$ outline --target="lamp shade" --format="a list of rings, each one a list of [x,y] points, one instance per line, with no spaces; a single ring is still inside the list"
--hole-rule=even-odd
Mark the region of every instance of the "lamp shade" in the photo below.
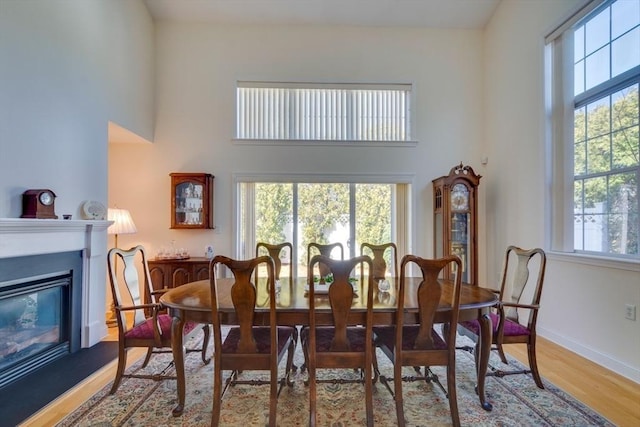
[[[132,234],[137,232],[136,227],[128,210],[122,209],[116,209],[108,208],[108,221],[114,221],[114,223],[108,227],[108,234],[113,234],[117,235],[122,234]]]

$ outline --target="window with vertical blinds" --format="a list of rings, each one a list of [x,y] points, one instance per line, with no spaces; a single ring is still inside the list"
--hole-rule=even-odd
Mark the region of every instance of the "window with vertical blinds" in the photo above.
[[[410,124],[410,116],[411,84],[320,84],[288,83],[238,82],[237,91],[236,126],[236,138],[249,140],[318,141],[377,141],[398,142],[411,141]]]

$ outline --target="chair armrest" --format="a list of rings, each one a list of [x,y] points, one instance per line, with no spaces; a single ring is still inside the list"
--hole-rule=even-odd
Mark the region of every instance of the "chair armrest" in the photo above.
[[[511,307],[520,308],[531,309],[535,310],[540,308],[539,304],[522,304],[505,302],[502,302],[499,304],[503,307]]]
[[[125,311],[141,309],[146,308],[153,308],[158,309],[160,308],[160,304],[148,303],[149,304],[144,304],[132,306],[116,306],[115,309],[119,311]]]
[[[161,288],[163,289],[153,290],[152,289],[151,294],[154,295],[161,295],[165,293],[171,289],[169,288]]]

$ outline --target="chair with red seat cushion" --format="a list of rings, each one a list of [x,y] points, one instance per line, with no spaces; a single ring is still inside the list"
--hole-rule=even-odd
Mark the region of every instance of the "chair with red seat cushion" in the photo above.
[[[276,298],[274,262],[270,256],[262,256],[247,260],[236,260],[223,256],[215,256],[210,265],[210,276],[214,353],[214,372],[212,426],[217,426],[219,423],[222,398],[229,385],[234,384],[260,385],[265,384],[270,385],[269,426],[276,426],[277,398],[284,384],[293,385],[290,376],[296,342],[296,329],[292,326],[278,326],[276,320]],[[235,320],[223,341],[222,335],[222,327],[226,313],[221,313],[218,308],[217,290],[219,285],[215,272],[218,265],[224,265],[233,273],[234,279],[230,293],[234,311],[233,316]],[[258,290],[255,282],[257,269],[261,266],[266,266],[267,278],[267,290],[269,297],[269,324],[257,326],[254,322]],[[252,379],[247,381],[240,380],[240,372],[251,370],[270,371],[269,381]],[[286,369],[283,377],[278,380],[278,365],[287,353]],[[232,371],[223,388],[222,375],[223,371]]]
[[[331,258],[337,248],[339,250],[340,258],[337,259],[344,260],[344,246],[339,242],[332,243],[326,244],[322,244],[314,242],[310,242],[307,247],[307,265],[309,265],[311,259],[316,251],[318,254]],[[320,277],[320,281],[323,282],[324,278],[329,274],[329,270],[325,264],[319,264]]]
[[[293,254],[293,245],[289,242],[274,244],[263,242],[258,242],[256,245],[256,250],[255,257],[265,255],[265,250],[267,255],[271,256],[274,261],[274,270],[275,280],[279,282],[282,268],[282,259],[286,260],[289,266],[289,284],[292,288],[294,276],[293,268],[294,268],[292,260]]]
[[[487,375],[501,376],[514,374],[531,373],[537,386],[543,390],[544,386],[538,370],[536,359],[536,326],[546,265],[546,256],[544,251],[539,248],[527,250],[513,246],[509,246],[506,251],[499,294],[499,301],[495,312],[490,313],[493,329],[492,349],[497,350],[503,363],[508,364],[503,348],[505,344],[523,343],[527,345],[529,369],[506,371],[493,368]],[[480,326],[477,320],[461,322],[458,329],[460,334],[468,336],[476,341],[480,331]],[[528,316],[525,325],[520,318],[524,311],[528,311]],[[537,274],[531,275],[531,270]],[[529,300],[525,301],[528,295]]]
[[[361,255],[368,255],[371,253],[373,268],[372,273],[374,281],[384,279],[387,275],[387,270],[389,270],[389,276],[393,277],[397,277],[398,261],[397,248],[395,244],[391,242],[375,245],[377,244],[367,243],[366,242],[361,244]],[[384,256],[388,256],[389,266]]]
[[[295,278],[293,259],[293,246],[290,242],[274,243],[258,242],[256,245],[256,249],[255,256],[257,257],[265,254],[265,252],[274,260],[274,272],[276,283],[277,285],[280,281],[283,262],[284,259],[288,263],[289,288],[290,292],[294,292],[294,276]],[[296,326],[294,340],[297,344],[298,339],[298,329]],[[297,370],[295,363],[292,367],[293,371]],[[277,293],[279,288],[276,284],[276,291]],[[306,368],[303,364],[302,369]],[[296,325],[290,325],[295,327]]]
[[[369,256],[362,256],[346,260],[337,260],[321,255],[316,255],[310,261],[308,268],[309,327],[303,327],[300,335],[303,349],[308,360],[309,384],[309,426],[316,426],[316,386],[318,382],[356,382],[365,384],[366,425],[373,426],[373,387],[375,364],[372,327],[373,317],[373,281],[369,275],[368,285],[358,288],[367,290],[366,301],[367,310],[364,316],[356,316],[352,309],[353,299],[357,294],[350,280],[351,273],[356,271],[358,265],[365,264],[371,272],[372,262]],[[336,379],[318,379],[316,375],[317,369],[357,369],[361,374],[361,378],[352,380],[340,378]],[[315,291],[314,278],[314,269],[319,269],[322,264],[333,277],[326,295],[317,295]],[[321,313],[315,308],[318,303],[330,311],[328,324],[318,324],[317,317]],[[320,303],[323,298],[326,303]],[[360,277],[361,283],[364,278]]]
[[[144,248],[139,245],[128,250],[113,248],[108,253],[108,269],[113,301],[115,308],[119,339],[118,365],[114,382],[110,391],[111,394],[115,393],[124,377],[144,378],[157,380],[166,379],[175,379],[175,376],[165,376],[161,374],[147,375],[125,374],[128,349],[135,347],[143,347],[148,349],[142,367],[146,367],[153,354],[160,353],[171,353],[171,330],[172,318],[167,314],[161,313],[161,306],[156,300],[156,296],[162,292],[153,290],[152,284]],[[188,349],[187,352],[201,352],[203,363],[209,363],[206,354],[210,333],[209,325],[203,325],[204,337],[201,349]],[[145,288],[151,299],[148,303],[142,303],[142,297],[139,266],[141,270]],[[184,327],[184,335],[190,335],[195,331],[198,324],[191,322],[187,322]],[[126,305],[122,296],[121,289],[122,284],[126,289],[131,305]]]
[[[373,328],[376,344],[393,363],[394,367],[393,381],[394,389],[389,386],[389,379],[381,374],[380,379],[387,387],[395,399],[397,420],[400,427],[405,425],[403,401],[403,380],[414,381],[418,379],[436,382],[444,390],[437,377],[428,367],[433,366],[446,366],[447,376],[447,393],[453,426],[460,426],[457,400],[455,370],[455,353],[456,327],[459,311],[461,287],[461,260],[456,256],[450,256],[438,259],[426,259],[411,255],[407,255],[401,260],[399,286],[397,297],[398,305],[395,316],[395,326],[378,326]],[[445,295],[450,303],[450,309],[438,312],[443,290],[439,277],[449,266],[455,266],[454,286],[451,295]],[[415,295],[407,295],[406,271],[412,264],[420,268],[423,279],[417,287]],[[418,302],[419,312],[415,323],[405,324],[404,302],[414,299]],[[424,375],[410,377],[401,375],[403,366],[414,367],[415,371],[420,372],[420,366],[424,366]],[[434,328],[436,319],[449,326],[443,328],[444,333],[442,338]]]

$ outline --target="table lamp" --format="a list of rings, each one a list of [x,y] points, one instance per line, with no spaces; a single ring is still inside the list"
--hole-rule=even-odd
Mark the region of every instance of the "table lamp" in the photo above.
[[[108,208],[108,221],[114,221],[114,223],[108,227],[108,234],[113,234],[115,237],[114,247],[118,247],[118,235],[123,234],[133,234],[137,232],[136,227],[128,210],[113,208]]]

